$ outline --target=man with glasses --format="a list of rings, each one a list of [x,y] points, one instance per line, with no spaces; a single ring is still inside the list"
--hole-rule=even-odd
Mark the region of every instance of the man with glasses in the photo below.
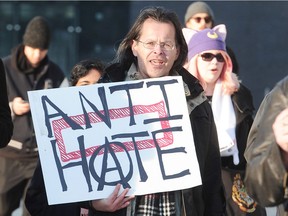
[[[175,13],[160,7],[151,7],[141,11],[133,26],[120,44],[113,64],[106,68],[106,73],[104,79],[116,82],[121,81],[137,80],[162,77],[165,76],[182,76],[184,83],[186,98],[194,141],[202,179],[202,185],[184,190],[166,192],[136,196],[133,201],[128,201],[123,198],[122,206],[129,206],[110,214],[112,215],[133,215],[156,216],[160,215],[167,216],[192,216],[199,215],[220,216],[224,215],[225,203],[221,178],[220,157],[218,142],[216,134],[216,129],[211,108],[208,101],[204,95],[203,89],[196,78],[182,67],[186,59],[188,50],[182,31],[180,21]],[[97,201],[91,201],[91,208],[95,210],[95,215],[108,215],[100,212],[97,206]],[[192,143],[187,143],[187,145],[192,145]]]
[[[209,5],[204,2],[194,2],[190,4],[186,11],[185,16],[185,24],[187,28],[193,29],[198,31],[202,30],[206,28],[212,28],[214,25],[214,14],[212,10],[209,6]]]

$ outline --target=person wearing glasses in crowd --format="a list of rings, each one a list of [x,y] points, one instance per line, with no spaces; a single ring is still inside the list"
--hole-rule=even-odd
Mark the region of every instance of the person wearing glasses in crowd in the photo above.
[[[186,28],[189,28],[195,30],[200,31],[207,28],[212,28],[214,25],[215,19],[214,14],[211,8],[207,3],[201,1],[198,1],[191,3],[187,8],[184,19]]]
[[[212,29],[205,29],[201,31],[196,31],[186,28],[182,29],[186,41],[188,46],[188,57],[186,67],[188,71],[198,79],[203,87],[205,94],[210,102],[212,109],[217,129],[218,139],[221,154],[222,170],[222,174],[226,195],[226,215],[236,216],[247,215],[266,215],[265,210],[256,204],[254,200],[247,194],[243,182],[245,172],[246,162],[244,155],[248,133],[253,122],[253,114],[254,108],[251,93],[238,79],[236,74],[232,72],[232,61],[226,50],[226,46],[225,41],[227,33],[225,25],[221,24],[216,26]]]
[[[193,30],[200,31],[207,28],[213,28],[215,25],[215,16],[213,11],[209,5],[205,2],[201,1],[196,1],[192,3],[187,7],[184,19],[185,27]],[[239,66],[235,54],[232,49],[228,46],[226,46],[227,53],[228,53],[231,59],[233,64],[232,68],[232,72],[236,74],[239,74]]]
[[[171,216],[201,216],[205,215],[214,216],[222,216],[225,210],[225,200],[221,175],[220,155],[216,129],[211,108],[208,101],[204,95],[203,89],[196,78],[190,74],[183,68],[187,55],[188,49],[182,31],[180,21],[175,12],[166,9],[161,7],[149,7],[143,9],[140,13],[135,22],[120,44],[113,62],[110,66],[106,68],[103,81],[111,82],[137,80],[161,77],[166,76],[182,76],[185,90],[187,103],[198,161],[202,180],[202,185],[190,189],[137,196],[131,201],[130,206],[110,215],[142,215],[156,216],[160,215]],[[96,215],[101,215],[92,201],[91,205],[95,210]]]

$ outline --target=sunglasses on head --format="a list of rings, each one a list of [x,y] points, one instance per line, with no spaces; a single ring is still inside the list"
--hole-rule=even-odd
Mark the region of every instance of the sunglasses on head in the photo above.
[[[209,17],[193,17],[194,20],[198,23],[200,23],[203,18],[205,22],[206,23],[210,23],[212,21],[211,17],[207,16]]]
[[[215,57],[217,61],[220,62],[224,62],[224,58],[221,53],[219,53],[215,55],[212,53],[204,53],[199,55],[201,56],[201,57],[203,61],[209,62],[212,61]]]

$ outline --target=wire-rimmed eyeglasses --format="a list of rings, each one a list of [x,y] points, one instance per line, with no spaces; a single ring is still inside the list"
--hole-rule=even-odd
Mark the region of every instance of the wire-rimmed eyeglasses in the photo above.
[[[159,45],[161,49],[165,50],[166,51],[170,51],[174,49],[175,47],[175,45],[171,42],[161,42],[159,43],[155,41],[148,41],[144,42],[139,40],[136,40],[136,41],[141,43],[144,47],[151,50],[155,49],[156,45]]]

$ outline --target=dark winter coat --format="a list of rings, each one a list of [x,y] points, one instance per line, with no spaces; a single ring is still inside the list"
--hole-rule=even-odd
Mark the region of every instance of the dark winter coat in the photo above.
[[[5,72],[2,60],[0,58],[0,148],[2,148],[6,146],[10,140],[11,137],[13,132],[13,125],[11,117],[11,112],[9,107],[7,95],[6,78]]]
[[[3,61],[6,72],[6,76],[8,92],[8,99],[11,103],[15,97],[20,97],[24,100],[28,100],[28,91],[59,87],[65,77],[63,72],[56,64],[49,60],[48,55],[41,61],[40,66],[34,69],[27,64],[27,60],[23,51],[25,46],[21,45],[13,49],[12,54],[4,58]],[[9,146],[6,148],[0,150],[0,156],[14,158],[24,158],[37,155],[37,146],[32,121],[31,112],[21,116],[15,115],[13,116],[14,130],[12,140],[15,140],[23,144],[22,149],[13,148]]]
[[[186,97],[189,113],[193,134],[195,146],[201,174],[203,185],[189,189],[183,191],[184,204],[186,213],[187,216],[218,216],[223,215],[225,207],[225,201],[222,184],[221,175],[221,166],[219,148],[216,129],[210,104],[204,95],[203,89],[198,80],[182,67],[177,73],[182,76],[183,80],[189,87],[190,95]],[[113,82],[121,81],[125,80],[126,72],[117,65],[112,65],[107,70],[106,77]]]

